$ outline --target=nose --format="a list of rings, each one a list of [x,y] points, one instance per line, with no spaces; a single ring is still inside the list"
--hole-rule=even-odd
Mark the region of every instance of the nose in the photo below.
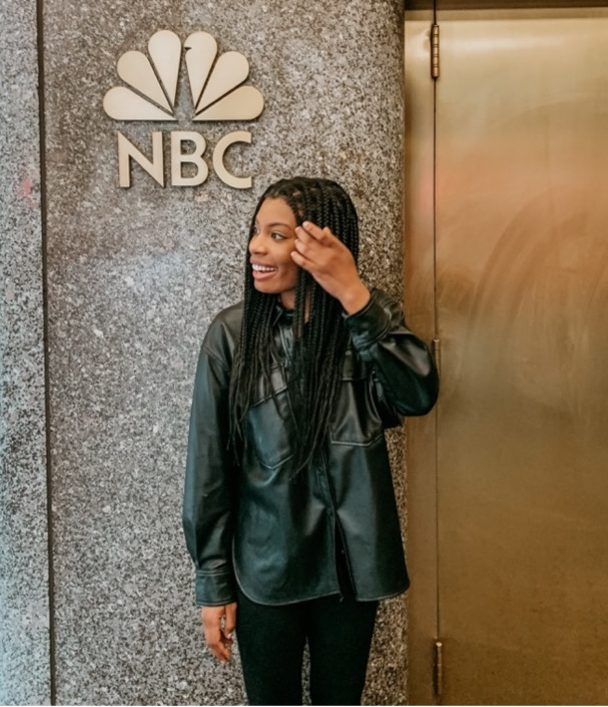
[[[262,236],[262,234],[258,233],[251,238],[249,244],[249,252],[252,254],[258,254],[262,253],[266,251],[265,242]]]

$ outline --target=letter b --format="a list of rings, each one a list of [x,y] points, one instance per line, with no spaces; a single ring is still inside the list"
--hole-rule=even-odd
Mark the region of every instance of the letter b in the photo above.
[[[171,131],[171,184],[174,186],[196,186],[201,184],[208,178],[208,168],[202,157],[206,147],[206,143],[204,138],[201,134],[190,131]],[[182,176],[182,164],[186,162],[192,163],[198,168],[195,175],[188,177]],[[182,142],[189,141],[194,143],[196,149],[192,152],[185,155],[182,151]]]

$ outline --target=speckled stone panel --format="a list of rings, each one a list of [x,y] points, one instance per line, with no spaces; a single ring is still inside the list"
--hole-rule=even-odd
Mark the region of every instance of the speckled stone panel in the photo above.
[[[3,2],[0,9],[0,152],[2,163],[0,174],[0,704],[48,704],[50,699],[48,575],[44,358],[43,332],[39,133],[36,3]]]
[[[244,704],[238,653],[230,665],[218,665],[204,648],[192,591],[192,570],[181,532],[181,504],[188,420],[195,364],[202,337],[214,313],[241,298],[242,270],[248,224],[257,196],[272,179],[297,173],[338,178],[351,193],[361,213],[363,276],[397,295],[401,292],[402,96],[402,3],[392,0],[338,0],[332,3],[212,0],[174,2],[102,0],[91,3],[44,0],[47,131],[50,392],[55,548],[58,701],[62,703]],[[113,122],[101,110],[104,93],[118,83],[116,61],[125,50],[145,50],[149,37],[159,29],[173,29],[183,40],[194,30],[207,30],[217,39],[221,51],[236,50],[246,55],[251,67],[249,81],[265,95],[265,111],[255,122],[191,124],[189,95],[183,73],[176,123]],[[170,129],[202,131],[211,149],[229,130],[248,129],[254,143],[231,148],[226,163],[234,173],[254,176],[254,189],[244,192],[226,187],[213,173],[203,185],[193,188],[161,187],[136,166],[131,189],[118,188],[116,130],[150,154],[152,129],[164,132],[167,157]],[[382,604],[364,699],[372,704],[394,704],[406,700],[405,597]],[[404,500],[404,477],[397,451],[404,441],[398,434],[394,440],[395,480],[401,506]]]

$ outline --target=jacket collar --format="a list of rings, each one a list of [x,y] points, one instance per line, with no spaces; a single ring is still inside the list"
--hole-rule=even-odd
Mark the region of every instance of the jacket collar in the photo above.
[[[294,314],[294,310],[285,308],[281,303],[278,295],[275,302],[275,307],[272,322],[273,325],[279,322],[286,325],[291,326],[293,320]]]

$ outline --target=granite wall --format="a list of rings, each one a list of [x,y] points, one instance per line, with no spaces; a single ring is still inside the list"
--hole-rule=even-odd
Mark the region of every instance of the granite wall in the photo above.
[[[338,178],[352,194],[362,219],[362,271],[367,280],[399,295],[401,287],[402,109],[402,9],[398,0],[337,0],[329,5],[275,0],[179,2],[98,0],[94,3],[44,0],[41,19],[44,77],[45,241],[48,338],[43,347],[38,147],[35,88],[37,70],[34,8],[12,3],[2,11],[17,16],[18,33],[9,33],[10,77],[2,76],[3,141],[8,140],[10,169],[2,178],[13,196],[5,220],[7,258],[3,257],[2,346],[8,348],[2,362],[2,540],[0,597],[2,689],[0,701],[43,703],[51,699],[49,684],[52,663],[58,704],[236,704],[246,702],[237,659],[221,666],[205,651],[192,594],[192,572],[181,530],[181,501],[188,417],[195,364],[201,339],[214,312],[241,298],[241,271],[249,216],[259,193],[272,179],[297,173]],[[249,58],[249,80],[266,98],[263,114],[252,122],[193,123],[183,66],[175,124],[111,120],[101,108],[105,92],[120,84],[115,63],[126,50],[146,51],[148,40],[159,29],[172,29],[182,40],[199,29],[215,36],[221,51],[237,50]],[[227,131],[250,130],[254,142],[229,149],[226,163],[238,175],[254,175],[251,191],[225,186],[212,171],[206,182],[198,187],[161,187],[139,167],[133,167],[131,189],[118,187],[117,130],[149,154],[153,129],[164,134],[166,159],[172,129],[201,131],[211,149]],[[406,698],[405,597],[382,603],[363,699],[372,704],[401,704]],[[48,607],[44,370],[44,351],[48,357],[49,490],[52,501],[52,611]],[[401,507],[404,503],[404,473],[395,453],[395,480]],[[48,615],[56,637],[49,657]],[[393,438],[393,452],[404,442],[399,434]]]
[[[50,692],[49,605],[45,385],[41,195],[38,83],[37,15],[35,3],[4,2],[0,7],[0,153],[2,165],[0,172],[0,703],[48,703]]]

